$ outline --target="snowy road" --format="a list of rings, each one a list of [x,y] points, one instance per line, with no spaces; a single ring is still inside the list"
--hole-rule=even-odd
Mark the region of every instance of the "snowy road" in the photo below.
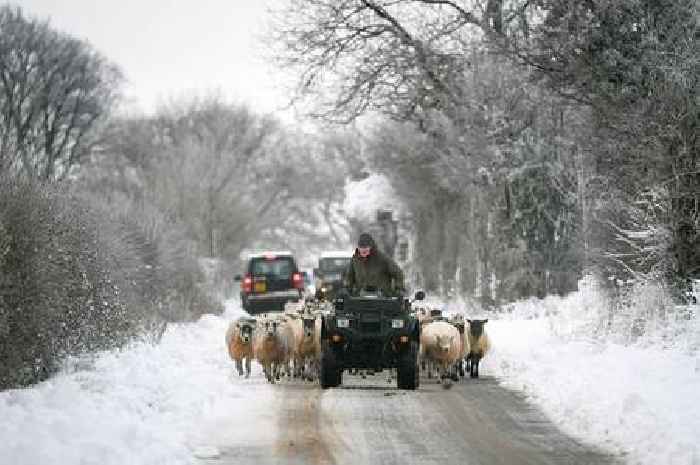
[[[235,440],[242,425],[233,418],[229,425],[231,442],[228,447],[220,447],[216,458],[201,460],[207,464],[340,464],[380,464],[384,465],[437,464],[504,464],[561,465],[618,463],[612,458],[582,445],[562,433],[538,411],[513,392],[499,386],[493,378],[486,377],[457,384],[450,390],[444,390],[438,385],[424,381],[419,390],[414,392],[400,391],[388,384],[383,376],[379,374],[366,380],[345,376],[343,388],[322,391],[315,385],[288,382],[275,386],[275,409],[277,413],[275,433],[268,436],[269,442],[251,442]]]
[[[418,392],[398,391],[380,375],[363,380],[345,376],[343,388],[322,391],[317,385],[288,382],[270,386],[255,363],[250,380],[236,375],[223,341],[229,322],[242,313],[234,301],[223,316],[206,315],[194,323],[171,324],[158,344],[143,342],[68,363],[65,370],[37,386],[0,392],[0,463],[23,465],[107,465],[356,464],[538,464],[609,464],[615,461],[571,439],[567,434],[616,454],[621,463],[633,465],[700,465],[697,437],[700,431],[700,359],[696,350],[700,327],[694,320],[687,339],[678,339],[678,349],[660,351],[658,345],[628,347],[617,344],[560,337],[575,320],[519,319],[488,322],[494,350],[484,361],[481,380],[464,380],[448,391],[424,380]],[[551,302],[552,308],[570,308],[573,315],[584,315],[589,305],[559,299]]]

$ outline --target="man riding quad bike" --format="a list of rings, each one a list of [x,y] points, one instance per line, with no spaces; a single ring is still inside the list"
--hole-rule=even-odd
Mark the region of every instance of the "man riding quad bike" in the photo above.
[[[346,289],[339,293],[334,301],[334,311],[324,317],[321,334],[321,365],[320,382],[322,388],[335,387],[342,383],[342,374],[344,369],[367,369],[376,371],[397,368],[397,386],[401,389],[416,389],[418,385],[418,374],[417,361],[420,333],[420,327],[416,318],[409,314],[410,305],[404,296],[403,272],[392,259],[379,251],[370,234],[363,233],[360,238],[347,273]],[[415,299],[423,299],[423,293],[418,293]]]
[[[358,245],[352,258],[346,276],[346,286],[351,292],[356,292],[361,289],[376,289],[385,294],[405,294],[404,275],[401,269],[392,258],[379,251],[373,238],[369,233],[362,233],[359,238]]]

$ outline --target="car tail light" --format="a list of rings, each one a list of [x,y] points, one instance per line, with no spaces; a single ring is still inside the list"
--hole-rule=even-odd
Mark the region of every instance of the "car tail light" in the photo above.
[[[299,289],[304,289],[304,282],[302,274],[298,272],[294,272],[292,276],[292,283],[294,288]]]
[[[246,293],[252,293],[253,285],[253,280],[251,275],[250,274],[246,274],[243,280],[243,291]]]

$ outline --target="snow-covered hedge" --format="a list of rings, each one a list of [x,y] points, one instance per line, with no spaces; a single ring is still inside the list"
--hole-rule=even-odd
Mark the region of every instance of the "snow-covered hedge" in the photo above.
[[[625,345],[654,346],[661,348],[673,347],[695,351],[700,349],[700,335],[698,331],[698,306],[678,305],[674,300],[672,290],[653,278],[625,283],[617,283],[614,287],[604,286],[594,277],[587,274],[579,283],[579,291],[563,296],[548,296],[543,299],[531,299],[510,304],[503,308],[505,317],[516,319],[546,319],[553,334],[568,340],[595,340]]]
[[[219,310],[199,288],[198,265],[193,258],[191,268],[173,269],[187,261],[185,256],[177,260],[161,250],[176,242],[156,244],[134,223],[113,218],[96,201],[71,192],[66,188],[2,179],[0,188],[0,388],[33,383],[53,373],[64,355],[119,346],[135,335],[157,334],[164,320],[189,319],[195,317],[182,308],[202,307],[198,314]]]

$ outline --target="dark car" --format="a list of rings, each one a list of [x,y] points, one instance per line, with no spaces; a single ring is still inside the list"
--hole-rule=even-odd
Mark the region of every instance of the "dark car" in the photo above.
[[[332,301],[337,291],[342,288],[352,257],[352,252],[325,252],[321,254],[318,267],[315,271],[316,279],[316,297],[322,300]]]
[[[378,372],[388,368],[397,368],[397,388],[413,390],[419,387],[417,361],[420,340],[420,327],[418,321],[410,312],[410,303],[402,297],[386,296],[376,293],[361,293],[355,296],[346,294],[334,300],[334,311],[324,317],[321,333],[321,358],[320,383],[322,388],[335,387],[342,384],[342,371],[352,369],[371,369]],[[418,292],[415,299],[421,301],[424,297],[424,293]]]
[[[303,294],[305,284],[302,274],[299,270],[293,255],[289,252],[266,252],[262,253],[249,255],[243,277],[239,275],[234,278],[242,283],[240,292],[242,308],[252,315],[268,312],[283,311],[286,302],[298,302]]]

